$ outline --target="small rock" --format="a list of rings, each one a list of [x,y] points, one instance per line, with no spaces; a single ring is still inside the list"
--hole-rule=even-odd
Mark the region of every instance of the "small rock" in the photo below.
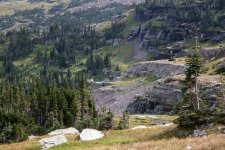
[[[219,130],[221,130],[225,129],[225,127],[224,126],[220,126],[216,128]]]
[[[148,117],[151,117],[149,118],[157,119],[159,117],[153,116],[152,115]]]
[[[94,129],[85,129],[81,132],[80,137],[81,141],[85,141],[96,140],[102,138],[104,135],[102,132]]]
[[[32,140],[37,137],[33,135],[31,135],[29,136],[28,137],[29,140]]]
[[[48,138],[43,139],[38,142],[42,145],[42,150],[45,150],[51,147],[62,144],[67,142],[67,140],[65,136],[63,135],[59,135],[55,136]]]
[[[145,116],[138,116],[137,119],[140,120],[145,120]]]
[[[50,136],[63,134],[63,135],[67,134],[78,135],[80,134],[78,130],[72,127],[65,129],[61,129],[55,130],[47,134],[49,135],[50,135]]]
[[[169,124],[171,122],[162,120],[158,120],[154,119],[156,120],[151,120],[150,123],[156,125],[162,125]]]
[[[141,125],[139,126],[137,126],[131,129],[131,130],[144,129],[149,128],[147,126]]]
[[[186,147],[185,145],[185,150],[192,150],[192,147],[189,143]]]
[[[122,41],[121,39],[114,39],[112,45],[114,47],[119,46]]]
[[[193,132],[194,137],[200,137],[207,136],[207,132],[204,130],[194,130],[194,134]]]

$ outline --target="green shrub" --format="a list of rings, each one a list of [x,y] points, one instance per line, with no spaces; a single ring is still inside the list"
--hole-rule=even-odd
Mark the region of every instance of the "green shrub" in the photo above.
[[[124,112],[121,119],[120,120],[117,128],[121,130],[124,129],[128,129],[129,127],[129,117],[128,113],[126,113]]]

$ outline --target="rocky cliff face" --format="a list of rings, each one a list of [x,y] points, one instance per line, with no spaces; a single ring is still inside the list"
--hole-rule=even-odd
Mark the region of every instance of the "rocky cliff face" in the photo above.
[[[148,113],[159,114],[167,114],[172,110],[175,105],[182,101],[182,91],[181,93],[182,85],[180,81],[182,81],[184,77],[185,76],[175,76],[166,78],[157,81],[150,85],[143,95],[138,97],[134,97],[134,100],[129,103],[126,110],[132,114],[144,114]],[[216,100],[221,98],[219,93],[221,92],[221,84],[217,82],[216,83],[214,79],[212,80],[205,80],[208,78],[203,78],[199,80],[199,85],[200,97],[208,103],[212,105],[214,104]]]
[[[142,81],[141,80],[135,83],[129,84],[125,86],[116,86],[112,84],[106,84],[101,86],[97,86],[92,85],[92,93],[97,109],[104,107],[108,108],[117,115],[119,115],[126,111],[130,112],[132,114],[166,114],[170,113],[175,105],[182,101],[182,91],[181,93],[182,86],[181,82],[184,78],[184,75],[178,75],[176,76],[168,77],[160,79],[152,83],[147,84]],[[221,98],[221,85],[219,82],[219,77],[210,77],[201,77],[199,80],[199,85],[200,97],[207,102],[212,105],[216,102],[214,101]]]
[[[144,85],[143,82],[139,82],[131,85],[125,86],[119,86],[109,85],[107,86],[103,85],[100,87],[95,86],[95,84],[92,85],[91,88],[92,95],[94,99],[95,104],[97,109],[104,108],[109,108],[114,114],[119,115],[120,115],[126,110],[127,106],[133,99],[136,95],[144,95],[145,91],[149,85]]]
[[[209,60],[221,58],[225,56],[225,48],[223,47],[219,48],[204,48],[200,50],[202,51],[200,51],[205,60]]]
[[[172,76],[180,74],[183,74],[185,69],[185,65],[181,64],[176,64],[172,62],[166,61],[151,61],[147,62],[142,62],[133,64],[129,66],[127,72],[126,70],[126,75],[130,77],[136,77],[149,75],[153,75],[159,77],[165,77]]]

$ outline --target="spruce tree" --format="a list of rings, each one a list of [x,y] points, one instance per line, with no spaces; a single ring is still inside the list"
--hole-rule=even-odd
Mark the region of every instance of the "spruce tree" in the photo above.
[[[199,103],[198,88],[197,84],[198,82],[197,80],[201,70],[203,64],[203,60],[201,56],[199,51],[199,47],[197,43],[197,38],[196,40],[196,46],[194,54],[188,56],[188,57],[186,60],[186,64],[187,68],[185,72],[184,89],[183,87],[184,101],[185,101],[189,102],[195,109],[199,109],[200,107]]]
[[[200,74],[201,69],[203,60],[200,54],[199,49],[200,48],[197,43],[197,38],[196,41],[196,48],[194,54],[188,56],[187,61],[186,59],[187,65],[186,63],[187,67],[185,73],[185,79],[183,82],[184,86],[182,90],[183,94],[183,101],[178,105],[179,109],[179,118],[174,122],[178,124],[179,124],[180,127],[189,128],[193,128],[201,125],[210,123],[215,121],[216,117],[212,117],[214,112],[214,111],[204,104],[204,101],[200,101],[200,99],[198,93],[198,87],[197,82],[198,84],[198,77]]]

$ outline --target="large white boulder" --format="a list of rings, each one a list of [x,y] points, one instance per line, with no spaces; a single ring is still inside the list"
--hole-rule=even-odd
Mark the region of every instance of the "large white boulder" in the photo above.
[[[42,146],[42,150],[45,150],[51,147],[62,144],[67,142],[67,140],[65,136],[63,135],[56,135],[58,136],[54,136],[52,137],[39,140],[39,142]]]
[[[85,141],[96,140],[102,138],[104,135],[102,132],[94,129],[85,129],[81,132],[80,136],[80,140]]]
[[[59,135],[63,134],[63,135],[67,134],[78,135],[80,134],[78,130],[72,127],[65,129],[58,129],[53,131],[47,134],[50,136]]]

